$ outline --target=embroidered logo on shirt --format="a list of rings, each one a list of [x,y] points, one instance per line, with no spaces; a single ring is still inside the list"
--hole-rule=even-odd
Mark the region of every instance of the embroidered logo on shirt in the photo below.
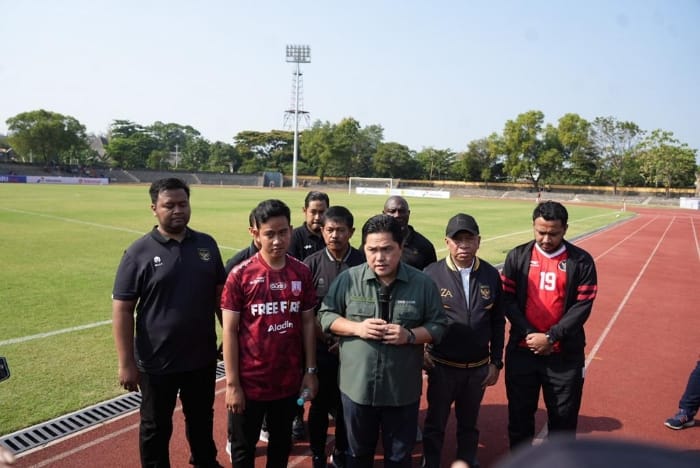
[[[209,249],[205,248],[198,248],[198,252],[199,256],[202,261],[210,261],[211,259],[211,253]]]
[[[558,265],[558,269],[561,271],[566,272],[566,260],[561,260]]]
[[[440,293],[441,297],[448,298],[454,297],[451,291],[449,289],[445,288],[441,288],[440,291]]]
[[[265,282],[265,277],[261,276],[260,276],[249,281],[248,285],[253,285],[263,283]]]
[[[480,293],[482,299],[486,300],[490,300],[491,296],[491,291],[490,286],[486,285],[480,285],[479,289]]]
[[[302,290],[302,282],[300,281],[292,281],[291,284],[291,291],[294,296],[298,296],[301,294]]]
[[[157,256],[154,256],[153,261],[155,267],[159,267],[163,265],[163,263],[161,257]]]
[[[284,290],[286,287],[286,283],[284,282],[277,282],[275,283],[271,283],[270,285],[270,289],[273,290]]]

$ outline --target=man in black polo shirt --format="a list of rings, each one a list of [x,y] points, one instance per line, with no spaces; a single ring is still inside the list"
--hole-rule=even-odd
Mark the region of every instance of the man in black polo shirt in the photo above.
[[[291,242],[288,251],[291,255],[303,261],[308,256],[324,248],[325,244],[321,231],[323,224],[325,213],[329,206],[329,198],[326,193],[318,191],[309,191],[305,198],[303,210],[305,220],[303,224],[293,230]]]
[[[329,206],[329,198],[326,193],[318,191],[309,191],[305,197],[303,211],[305,220],[303,224],[292,231],[292,238],[288,250],[289,254],[302,261],[309,256],[314,253],[321,250],[325,247],[325,242],[321,232],[325,217],[325,213]],[[293,438],[296,440],[301,440],[305,438],[305,429],[303,421],[303,407],[299,407],[298,413],[293,422]]]
[[[219,313],[220,296],[226,277],[217,242],[210,236],[187,227],[190,218],[189,187],[180,179],[168,178],[156,181],[150,186],[151,208],[158,222],[152,231],[134,242],[124,253],[116,275],[112,297],[113,332],[118,356],[120,385],[130,391],[141,390],[139,445],[142,467],[169,467],[169,443],[172,431],[172,416],[179,391],[186,423],[186,431],[191,451],[190,463],[199,467],[221,467],[216,459],[217,451],[212,435],[217,353],[215,319]]]
[[[437,261],[436,251],[432,243],[425,237],[419,233],[409,224],[410,212],[409,206],[406,200],[400,196],[391,196],[386,201],[384,205],[383,213],[392,216],[400,223],[403,236],[403,250],[401,261],[418,269],[422,270],[430,264]]]

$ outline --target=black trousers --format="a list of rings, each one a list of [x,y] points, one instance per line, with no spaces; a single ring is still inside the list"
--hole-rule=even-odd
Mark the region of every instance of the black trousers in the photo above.
[[[255,464],[255,451],[262,425],[263,417],[266,417],[269,440],[267,448],[267,468],[279,468],[287,466],[288,459],[292,444],[292,423],[297,411],[296,395],[284,399],[268,401],[262,401],[246,400],[246,407],[244,413],[230,414],[231,430],[231,460],[234,468],[253,468]]]
[[[548,356],[536,356],[527,348],[514,348],[508,347],[506,351],[505,379],[508,404],[509,421],[508,426],[510,447],[514,448],[523,443],[531,443],[534,436],[536,414],[541,389],[547,410],[549,434],[557,433],[575,438],[578,418],[581,402],[584,379],[583,375],[585,360],[583,352],[576,356],[563,356],[559,353],[554,353]]]
[[[311,403],[308,419],[310,447],[314,456],[325,458],[325,451],[328,427],[329,426],[328,413],[334,414],[335,420],[335,450],[345,453],[347,449],[347,438],[338,383],[338,362],[331,364],[319,365],[318,377],[319,383],[318,393]]]
[[[139,445],[142,467],[165,468],[170,467],[169,454],[169,443],[173,429],[172,418],[178,395],[179,394],[185,419],[186,436],[190,446],[192,464],[199,467],[219,467],[216,459],[217,451],[213,438],[213,406],[215,394],[216,363],[212,362],[211,366],[192,371],[163,375],[140,373],[140,388],[142,396],[140,415]]]
[[[462,460],[468,463],[470,467],[478,467],[477,454],[479,434],[477,427],[479,411],[485,390],[482,383],[488,374],[488,364],[478,367],[465,369],[447,366],[436,362],[435,367],[427,371],[428,378],[427,397],[428,407],[423,432],[423,444],[425,467],[432,468],[439,468],[441,464],[441,455],[444,442],[445,430],[453,401],[457,423],[457,448],[456,459]],[[452,459],[451,453],[447,458]]]
[[[341,398],[346,425],[348,442],[348,450],[346,456],[346,468],[372,468],[374,464],[374,457],[380,431],[381,432],[384,452],[384,468],[411,468],[411,453],[415,443],[418,424],[419,401],[408,405],[394,407],[361,405],[354,402],[346,395],[341,392]]]

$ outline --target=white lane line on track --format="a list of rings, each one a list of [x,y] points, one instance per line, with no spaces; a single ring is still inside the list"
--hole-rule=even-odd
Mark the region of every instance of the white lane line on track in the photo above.
[[[599,349],[602,345],[628,301],[655,255],[658,250],[676,218],[674,216],[668,224],[653,250],[640,270],[637,276],[624,297],[590,352],[586,358],[584,373],[588,370]],[[545,441],[548,433],[548,428],[546,424],[538,434],[537,434],[533,441],[533,445],[538,445]],[[638,233],[641,229],[647,226],[658,218],[655,218],[650,221],[629,235],[602,254],[597,257],[596,260],[609,252],[616,246]]]
[[[605,251],[595,257],[596,262],[597,261],[620,246],[622,244],[633,237],[645,228],[658,219],[658,217],[655,217],[622,239],[613,245]],[[593,238],[598,235],[602,233],[602,231],[582,240],[581,242]]]
[[[586,369],[595,357],[599,349],[618,318],[622,311],[647,269],[649,265],[655,257],[656,253],[662,244],[667,234],[676,218],[674,216],[667,226],[650,255],[648,255],[647,259],[628,291],[596,342],[588,356],[585,363]]]
[[[695,226],[694,217],[691,217],[690,220],[696,247],[696,251],[699,261],[700,259],[700,245],[697,233]]]

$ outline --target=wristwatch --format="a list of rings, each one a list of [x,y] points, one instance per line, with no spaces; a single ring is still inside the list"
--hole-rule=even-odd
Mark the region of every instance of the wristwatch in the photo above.
[[[306,374],[313,374],[311,375],[317,374],[318,370],[316,367],[310,367],[306,368]]]
[[[409,334],[407,341],[407,344],[411,344],[409,345],[415,344],[416,338],[416,337],[413,331],[410,329],[406,327],[405,327]]]
[[[549,334],[545,334],[545,336],[549,344],[552,345],[556,342],[555,341]]]
[[[493,365],[499,370],[501,370],[504,366],[504,365],[503,361],[499,360],[495,360],[491,361],[492,366]]]

